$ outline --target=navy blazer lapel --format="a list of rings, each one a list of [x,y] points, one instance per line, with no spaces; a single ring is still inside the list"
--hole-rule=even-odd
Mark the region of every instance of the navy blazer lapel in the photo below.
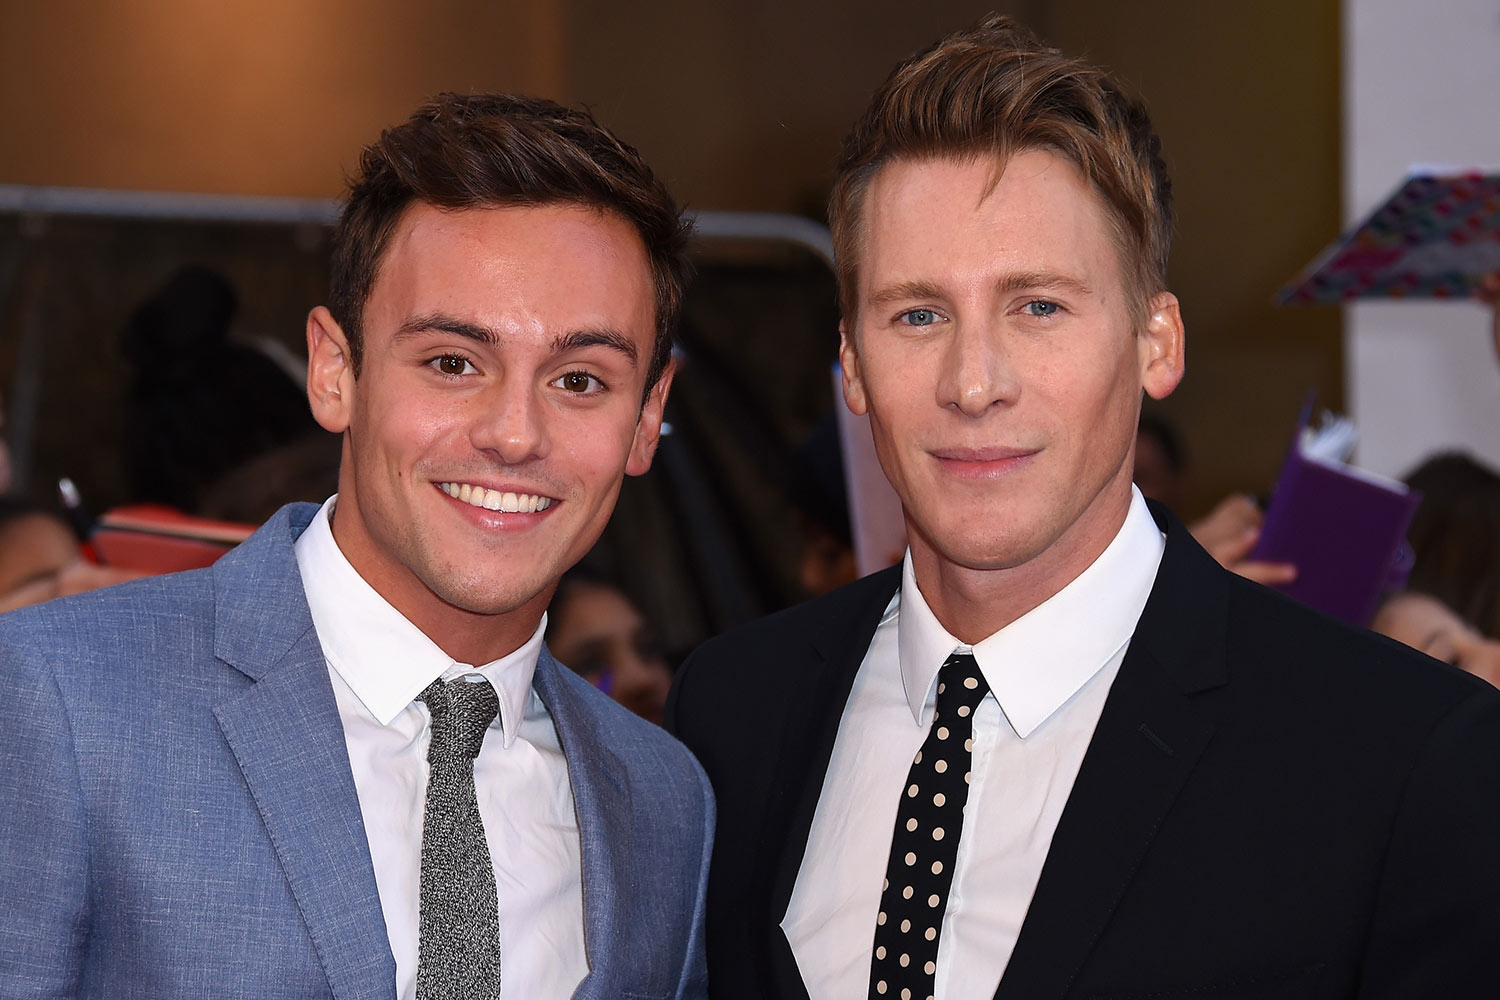
[[[1180,523],[1159,508],[1152,509],[1167,532],[1167,543],[1155,585],[1108,698],[1048,852],[1041,876],[995,1000],[1065,995],[1103,931],[1157,831],[1214,733],[1212,722],[1190,697],[1226,683],[1224,650],[1228,589],[1223,571],[1194,543]]]
[[[863,580],[861,599],[851,603],[843,618],[830,618],[819,633],[811,637],[811,651],[821,668],[808,671],[809,685],[801,704],[801,712],[788,726],[775,769],[792,809],[770,876],[771,886],[768,938],[772,943],[771,964],[779,998],[807,997],[806,988],[780,924],[787,910],[804,854],[840,723],[852,686],[884,611],[901,582],[902,569],[899,564]]]
[[[308,611],[291,543],[317,507],[285,508],[254,536],[213,567],[216,602],[215,655],[253,679],[255,684],[215,707],[214,713],[248,786],[336,998],[392,997],[395,987],[395,973],[352,772],[324,656]]]
[[[609,982],[609,969],[600,963],[625,951],[619,940],[629,920],[635,872],[633,806],[625,768],[617,755],[598,736],[593,712],[571,686],[570,677],[544,647],[538,661],[532,684],[553,720],[565,758],[580,831],[585,945],[590,971],[574,995],[580,997],[596,995],[599,984]]]

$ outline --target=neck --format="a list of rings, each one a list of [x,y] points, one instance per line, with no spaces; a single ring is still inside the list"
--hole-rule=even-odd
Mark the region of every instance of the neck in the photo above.
[[[1129,511],[1130,497],[1128,490],[1121,501],[1105,503],[1096,516],[1081,518],[1040,551],[1016,563],[997,567],[968,565],[946,557],[908,520],[913,570],[919,591],[941,625],[955,638],[968,645],[976,645],[1050,599],[1092,565],[1118,534]]]
[[[527,642],[536,631],[550,596],[550,592],[513,611],[498,615],[477,614],[443,602],[437,607],[405,608],[385,594],[380,594],[430,639],[449,657],[458,662],[478,666],[488,663],[514,652]]]

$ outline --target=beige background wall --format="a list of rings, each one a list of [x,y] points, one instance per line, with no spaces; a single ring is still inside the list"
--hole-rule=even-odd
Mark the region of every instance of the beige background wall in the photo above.
[[[392,0],[52,0],[0,0],[0,183],[317,196],[336,195],[363,142],[438,89],[521,89],[586,103],[640,147],[693,207],[818,212],[841,131],[897,58],[998,4],[937,0],[930,3],[772,0],[754,4],[673,0],[641,5],[598,0],[431,0],[420,5]],[[1173,0],[1124,4],[1109,0],[1017,0],[1003,4],[1050,40],[1113,68],[1146,94],[1176,177],[1180,222],[1172,274],[1190,329],[1189,380],[1164,410],[1180,423],[1196,460],[1194,508],[1230,489],[1265,490],[1273,477],[1301,394],[1310,387],[1332,406],[1342,404],[1339,316],[1335,310],[1282,311],[1269,305],[1272,292],[1338,230],[1339,219],[1339,23],[1335,0],[1218,4]]]

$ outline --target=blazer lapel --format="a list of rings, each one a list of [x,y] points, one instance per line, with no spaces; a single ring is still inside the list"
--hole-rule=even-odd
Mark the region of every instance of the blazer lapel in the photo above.
[[[786,913],[801,865],[841,719],[856,675],[887,605],[901,582],[900,564],[870,577],[863,599],[852,603],[843,617],[830,619],[811,642],[814,667],[808,671],[810,684],[799,713],[790,718],[776,770],[791,809],[779,852],[773,858],[767,934],[771,945],[772,974],[778,998],[807,998],[807,993],[789,943],[779,925]]]
[[[594,714],[570,686],[563,669],[544,647],[538,661],[532,684],[553,719],[566,760],[570,784],[579,822],[585,941],[590,971],[575,993],[576,997],[604,996],[600,988],[611,980],[605,958],[624,953],[619,939],[629,920],[634,869],[633,807],[624,764],[599,738],[592,721]]]
[[[1065,995],[1101,934],[1177,796],[1213,735],[1214,726],[1191,696],[1225,684],[1224,632],[1228,593],[1221,569],[1191,541],[1182,525],[1166,514],[1168,537],[1156,583],[1111,691],[1055,834],[1017,943],[995,1000]]]
[[[215,716],[244,777],[336,998],[391,997],[395,991],[395,972],[344,737],[324,658],[305,601],[291,543],[316,507],[296,510],[297,524],[283,510],[253,537],[215,565],[216,656],[256,681],[252,686],[215,707]]]

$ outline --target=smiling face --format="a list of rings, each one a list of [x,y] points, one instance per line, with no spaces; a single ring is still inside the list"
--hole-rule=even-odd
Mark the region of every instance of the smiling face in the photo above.
[[[594,544],[612,511],[623,475],[646,472],[657,442],[670,371],[641,403],[655,327],[653,282],[641,241],[630,225],[616,216],[571,204],[442,211],[421,202],[409,208],[390,239],[364,312],[362,368],[357,380],[348,364],[348,342],[325,308],[309,316],[309,397],[321,425],[345,435],[333,535],[350,563],[383,597],[456,659],[480,664],[512,650],[532,634],[560,575]]]
[[[915,570],[924,595],[945,625],[988,634],[1061,589],[1109,544],[1128,511],[1133,452],[1142,388],[1158,398],[1172,391],[1181,375],[1182,329],[1175,299],[1165,292],[1151,298],[1149,319],[1138,331],[1127,304],[1118,251],[1110,238],[1103,203],[1068,160],[1032,149],[1011,157],[996,183],[993,161],[936,159],[894,162],[881,169],[866,194],[856,328],[844,327],[841,350],[847,400],[856,413],[868,412],[881,465],[903,503]],[[955,610],[982,592],[994,595],[991,608],[975,617]]]

